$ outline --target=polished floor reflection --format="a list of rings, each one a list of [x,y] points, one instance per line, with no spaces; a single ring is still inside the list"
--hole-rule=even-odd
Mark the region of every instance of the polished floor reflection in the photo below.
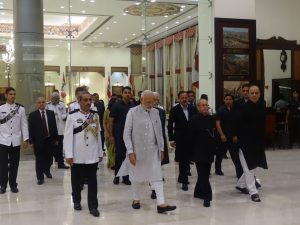
[[[265,225],[300,225],[300,150],[284,150],[266,151],[269,164],[269,170],[257,170],[257,175],[260,179],[263,187],[260,191],[262,203],[255,203],[250,200],[249,196],[241,194],[234,189],[235,180],[231,159],[224,160],[223,169],[225,176],[221,177],[213,174],[211,180],[213,191],[213,200],[210,208],[203,208],[201,200],[193,199],[193,189],[196,179],[196,171],[193,165],[190,189],[184,193],[176,182],[177,167],[175,163],[168,164],[164,170],[166,180],[165,185],[166,198],[168,203],[177,205],[178,209],[168,215],[160,215],[156,213],[156,201],[149,198],[151,193],[147,184],[145,184],[144,197],[141,210],[132,210],[131,205],[131,188],[122,184],[112,185],[113,172],[101,163],[98,178],[99,185],[98,190],[100,217],[96,219],[89,214],[86,202],[87,187],[84,188],[82,201],[83,211],[74,211],[71,198],[70,171],[54,168],[52,171],[53,179],[46,179],[44,185],[38,186],[36,182],[33,160],[22,161],[20,165],[18,182],[20,191],[18,194],[11,193],[9,188],[6,193],[0,196],[0,225],[25,225],[48,224],[67,225],[74,224],[133,225],[150,225],[154,224],[161,225],[190,225],[194,224],[225,225],[252,225],[256,224]]]

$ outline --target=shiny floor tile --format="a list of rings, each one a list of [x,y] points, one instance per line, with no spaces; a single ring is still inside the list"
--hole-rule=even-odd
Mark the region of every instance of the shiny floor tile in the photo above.
[[[71,198],[70,171],[52,168],[53,179],[46,179],[44,185],[38,186],[36,182],[34,166],[34,161],[29,159],[20,163],[18,180],[20,192],[14,195],[8,188],[7,193],[0,195],[0,225],[33,225],[37,224],[78,225],[86,224],[91,225],[95,224],[112,225],[193,225],[197,224],[214,225],[252,225],[256,224],[265,225],[300,225],[300,150],[283,150],[267,151],[267,157],[269,165],[269,170],[257,169],[256,174],[264,187],[259,191],[262,201],[261,203],[255,203],[251,201],[249,196],[242,194],[235,190],[234,168],[230,159],[224,159],[223,164],[223,170],[225,176],[216,176],[212,167],[211,183],[213,190],[213,200],[210,208],[203,208],[201,200],[193,198],[193,190],[196,180],[196,172],[195,167],[191,165],[192,171],[191,184],[187,192],[182,191],[177,183],[178,166],[174,162],[163,167],[166,181],[164,186],[167,203],[176,205],[179,209],[167,215],[160,215],[156,213],[156,201],[149,198],[151,193],[148,184],[144,185],[142,202],[140,210],[132,210],[131,205],[131,188],[122,184],[112,185],[113,171],[107,169],[104,163],[100,164],[98,175],[98,194],[100,214],[99,218],[92,217],[89,213],[86,201],[87,186],[83,189],[82,197],[83,211],[74,211]],[[169,156],[173,159],[173,153]]]

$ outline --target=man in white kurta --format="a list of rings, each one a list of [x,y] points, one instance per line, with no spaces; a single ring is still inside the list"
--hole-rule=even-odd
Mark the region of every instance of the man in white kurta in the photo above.
[[[162,213],[176,209],[176,206],[170,206],[165,203],[163,188],[161,161],[163,156],[164,146],[161,123],[158,110],[153,108],[154,98],[153,92],[147,90],[142,93],[141,100],[141,104],[131,109],[127,114],[123,137],[127,150],[130,162],[129,175],[132,182],[133,194],[133,201],[132,206],[135,210],[140,208],[140,195],[139,191],[141,186],[141,183],[145,181],[150,182],[151,185],[155,190],[157,197],[157,209],[158,213]]]

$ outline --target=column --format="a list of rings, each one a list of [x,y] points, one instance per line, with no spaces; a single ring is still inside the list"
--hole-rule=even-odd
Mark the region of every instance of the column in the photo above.
[[[44,96],[44,45],[43,22],[43,0],[13,0],[14,29],[15,62],[16,89],[17,91],[17,101],[25,106],[27,114],[35,108],[34,104],[37,97]]]

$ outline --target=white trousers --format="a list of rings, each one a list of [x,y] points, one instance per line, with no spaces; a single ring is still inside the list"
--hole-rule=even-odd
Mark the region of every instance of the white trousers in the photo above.
[[[243,173],[241,177],[239,178],[237,182],[237,186],[241,188],[246,188],[249,190],[249,194],[251,195],[259,193],[258,192],[256,188],[255,183],[254,170],[249,170],[248,166],[243,153],[241,149],[239,149],[239,158],[243,169]]]
[[[165,203],[165,201],[163,189],[163,181],[150,181],[150,186],[155,190],[157,198],[157,205],[161,205]],[[140,190],[143,183],[137,182],[132,182],[133,198],[133,200],[139,200],[141,199],[140,194]]]

